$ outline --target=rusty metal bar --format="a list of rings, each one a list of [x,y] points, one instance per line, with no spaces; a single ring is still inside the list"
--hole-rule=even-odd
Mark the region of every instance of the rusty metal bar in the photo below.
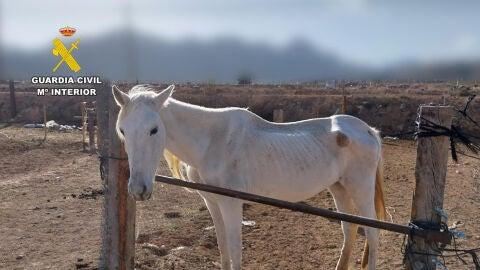
[[[451,240],[451,236],[450,233],[430,230],[426,230],[418,228],[412,228],[408,226],[378,220],[339,212],[332,211],[303,204],[290,202],[234,190],[203,184],[183,181],[171,177],[156,175],[155,177],[155,181],[174,185],[198,190],[235,198],[259,203],[314,215],[323,217],[357,224],[395,232],[403,234],[412,234],[421,237],[435,240],[441,243],[450,244]]]

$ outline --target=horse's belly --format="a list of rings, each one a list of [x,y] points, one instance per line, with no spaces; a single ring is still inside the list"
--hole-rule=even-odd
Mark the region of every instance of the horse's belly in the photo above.
[[[253,176],[248,181],[247,188],[249,192],[260,195],[294,202],[304,200],[312,197],[333,184],[338,181],[338,177],[332,173],[322,173],[319,171],[314,172],[309,172],[301,174],[292,174],[292,172],[287,172],[264,174]]]

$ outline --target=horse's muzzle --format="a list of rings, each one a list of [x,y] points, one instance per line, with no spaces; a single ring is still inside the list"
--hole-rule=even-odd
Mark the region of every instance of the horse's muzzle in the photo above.
[[[147,186],[144,184],[138,184],[133,186],[129,184],[128,187],[128,191],[130,195],[134,200],[138,201],[142,201],[147,200],[151,197],[152,191],[150,190],[148,190]]]

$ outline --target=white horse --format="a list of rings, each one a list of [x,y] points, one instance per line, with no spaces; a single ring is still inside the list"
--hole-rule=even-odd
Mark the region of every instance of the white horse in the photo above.
[[[146,85],[136,85],[127,95],[115,87],[111,90],[120,108],[116,127],[119,135],[124,142],[130,166],[129,193],[136,200],[150,199],[156,169],[165,148],[193,168],[188,171],[188,178],[193,181],[290,201],[302,201],[328,188],[334,198],[338,212],[354,213],[356,208],[360,215],[371,218],[385,219],[385,210],[383,190],[381,142],[377,131],[359,119],[348,115],[339,115],[290,123],[271,123],[245,109],[237,108],[211,109],[182,102],[172,98],[173,84],[158,94]],[[242,200],[203,192],[199,192],[208,207],[214,223],[221,260],[222,269],[241,269],[242,237]],[[336,269],[347,269],[358,226],[350,223],[342,222],[344,242]],[[362,269],[375,269],[376,254],[378,245],[378,229],[367,227],[365,247],[362,262]]]

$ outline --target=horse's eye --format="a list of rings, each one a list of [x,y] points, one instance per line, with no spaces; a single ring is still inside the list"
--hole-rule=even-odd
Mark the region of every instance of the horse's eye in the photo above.
[[[124,135],[125,135],[124,131],[122,130],[124,129],[120,129],[121,134]]]
[[[158,130],[156,126],[155,128],[153,128],[150,132],[150,136],[156,134]]]

